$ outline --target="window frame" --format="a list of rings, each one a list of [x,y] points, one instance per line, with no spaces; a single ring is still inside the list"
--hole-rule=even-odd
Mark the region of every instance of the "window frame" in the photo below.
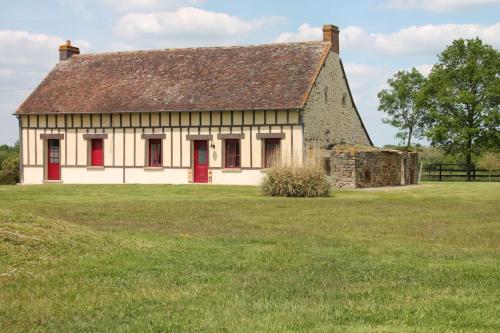
[[[269,163],[268,159],[268,155],[267,150],[268,142],[275,141],[274,145],[276,146],[277,144],[278,148],[278,150],[281,160],[281,151],[282,139],[280,138],[265,138],[261,141],[263,141],[263,158],[262,162],[263,166],[264,169],[268,169],[274,167]]]
[[[227,169],[241,169],[241,139],[224,139],[224,168]],[[229,160],[229,155],[230,149],[228,149],[228,144],[236,144],[237,149],[236,150],[236,155],[235,153],[237,164],[236,162],[233,166],[228,163],[230,159]]]
[[[146,167],[153,168],[162,168],[163,166],[163,160],[162,156],[163,152],[163,140],[158,138],[149,138],[151,139],[147,139],[147,160],[146,158],[147,163]],[[154,145],[158,145],[157,158],[159,162],[158,164],[153,164],[152,155],[151,150],[152,152],[152,146]]]

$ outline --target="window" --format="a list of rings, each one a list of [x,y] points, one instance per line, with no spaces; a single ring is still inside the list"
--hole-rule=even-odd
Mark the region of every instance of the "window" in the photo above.
[[[226,139],[225,142],[225,168],[240,168],[240,140],[238,139]]]
[[[49,159],[48,163],[60,163],[59,141],[60,140],[53,139],[49,139],[48,141]]]
[[[264,167],[266,168],[270,168],[276,163],[280,161],[280,139],[274,138],[267,138],[269,139],[265,139],[264,162]]]
[[[148,166],[153,167],[160,167],[162,166],[161,153],[161,139],[149,139],[149,143],[148,144],[149,148],[148,151],[149,155],[148,162]]]
[[[104,166],[103,155],[103,139],[91,139],[91,166]]]

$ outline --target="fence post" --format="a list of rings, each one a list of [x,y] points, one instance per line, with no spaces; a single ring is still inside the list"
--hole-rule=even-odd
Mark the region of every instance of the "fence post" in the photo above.
[[[442,181],[442,163],[440,163],[439,166],[439,181]]]
[[[420,169],[418,176],[418,180],[417,184],[420,184],[421,180],[422,170],[423,166],[423,162],[421,162]]]
[[[473,172],[473,181],[477,180],[475,179],[476,177],[476,169],[475,164],[472,164]]]

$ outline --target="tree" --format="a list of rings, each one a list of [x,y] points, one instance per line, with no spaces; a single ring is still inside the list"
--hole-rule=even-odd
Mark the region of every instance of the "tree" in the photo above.
[[[0,164],[6,159],[11,156],[17,153],[18,153],[19,149],[18,150],[18,145],[16,142],[16,145],[12,147],[7,145],[0,145]]]
[[[384,89],[378,93],[380,104],[378,110],[387,113],[389,116],[382,121],[399,129],[396,137],[402,140],[405,144],[407,149],[410,147],[412,138],[421,138],[423,133],[423,121],[424,115],[422,111],[416,104],[416,95],[425,81],[425,79],[421,73],[414,68],[409,71],[400,71],[388,80],[389,89]]]
[[[477,156],[486,149],[500,145],[499,122],[500,81],[500,53],[488,45],[483,44],[481,40],[477,38],[468,40],[457,39],[439,55],[439,61],[433,68],[427,80],[417,98],[419,105],[426,109],[426,137],[430,140],[432,145],[441,147],[448,153],[460,153],[464,155],[467,165],[471,164],[473,156]],[[471,170],[469,165],[467,169],[467,178],[471,181]]]
[[[15,184],[19,182],[19,155],[20,154],[16,153],[4,160],[0,165],[0,184]]]

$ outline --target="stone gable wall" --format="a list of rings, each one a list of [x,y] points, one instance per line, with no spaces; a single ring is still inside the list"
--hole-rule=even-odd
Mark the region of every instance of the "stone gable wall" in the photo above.
[[[331,149],[334,145],[342,143],[349,144],[359,144],[370,145],[370,141],[356,112],[353,101],[351,100],[346,81],[340,63],[339,55],[331,51],[325,60],[325,65],[321,70],[308,100],[302,113],[302,118],[304,125],[304,137],[306,148],[322,148]]]

